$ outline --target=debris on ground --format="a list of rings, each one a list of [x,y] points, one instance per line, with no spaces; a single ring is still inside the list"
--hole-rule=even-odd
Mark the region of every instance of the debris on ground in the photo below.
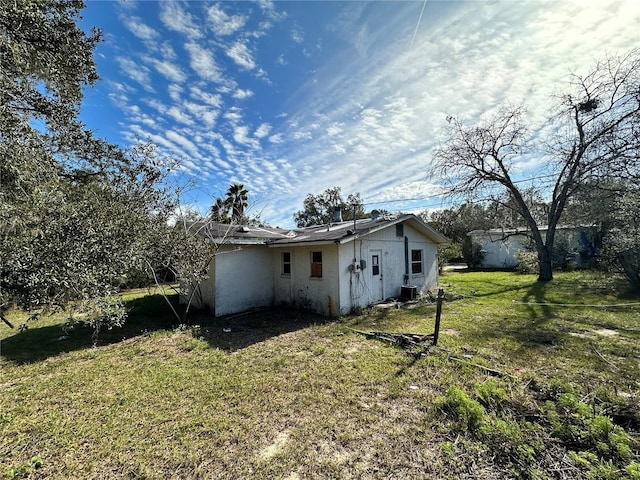
[[[480,369],[493,376],[516,378],[512,374],[493,368],[470,361],[474,357],[470,355],[459,355],[440,347],[433,345],[434,334],[396,333],[373,331],[368,332],[349,328],[355,332],[364,335],[370,338],[374,338],[399,347],[409,349],[417,348],[421,350],[417,353],[424,354],[432,350],[438,352],[445,353],[449,360],[460,363]]]

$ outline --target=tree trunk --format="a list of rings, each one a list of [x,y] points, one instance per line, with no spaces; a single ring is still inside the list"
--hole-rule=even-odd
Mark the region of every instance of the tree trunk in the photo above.
[[[538,249],[539,273],[538,281],[549,281],[553,280],[553,276],[552,259],[551,250],[545,246],[540,249]]]
[[[635,289],[640,290],[640,247],[631,249],[619,253],[615,256],[621,264],[628,279]]]

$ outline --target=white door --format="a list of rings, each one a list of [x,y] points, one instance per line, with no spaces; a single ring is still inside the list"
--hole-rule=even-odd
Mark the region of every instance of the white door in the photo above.
[[[374,302],[380,301],[384,299],[383,282],[382,255],[382,250],[372,250],[370,253],[370,261],[371,269],[370,267],[371,283],[370,281],[372,300]]]

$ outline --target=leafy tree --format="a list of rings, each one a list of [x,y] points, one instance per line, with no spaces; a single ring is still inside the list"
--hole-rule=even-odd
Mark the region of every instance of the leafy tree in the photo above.
[[[356,219],[366,218],[365,208],[359,193],[351,194],[348,195],[346,201],[342,198],[340,186],[326,189],[323,193],[316,195],[309,193],[306,197],[303,204],[304,209],[299,211],[294,214],[294,220],[298,227],[327,224],[332,222],[335,207],[341,207],[342,217],[345,221]]]
[[[620,270],[621,253],[637,250],[640,245],[640,188],[635,181],[628,179],[602,179],[604,180],[585,183],[569,201],[563,216],[563,221],[567,222],[571,221],[597,228],[599,266],[606,270]],[[638,285],[639,272],[635,272],[631,277],[633,283]]]
[[[92,55],[101,33],[94,29],[88,36],[76,25],[84,4],[81,0],[17,0],[0,4],[0,154],[0,313],[12,304],[34,311],[55,307],[67,309],[71,320],[80,319],[93,325],[97,332],[101,326],[122,324],[126,312],[114,293],[122,278],[133,268],[154,268],[160,260],[159,252],[170,231],[168,220],[176,202],[166,182],[172,163],[157,156],[152,145],[139,145],[126,151],[95,136],[77,119],[84,89],[99,80]]]
[[[618,57],[610,56],[597,63],[587,76],[573,75],[569,91],[557,98],[557,114],[548,120],[547,137],[542,139],[543,144],[536,144],[536,135],[530,135],[520,107],[506,107],[490,118],[472,126],[465,125],[460,119],[450,117],[448,135],[443,145],[434,152],[435,172],[441,175],[453,195],[459,194],[469,198],[493,198],[506,192],[512,197],[514,209],[528,228],[539,259],[539,280],[546,281],[553,279],[552,253],[558,224],[568,201],[585,182],[614,178],[638,178],[640,162],[640,90],[640,50],[636,49],[623,56]],[[549,206],[545,220],[546,232],[542,232],[519,184],[514,176],[521,158],[535,151],[548,157],[548,178],[552,178]]]

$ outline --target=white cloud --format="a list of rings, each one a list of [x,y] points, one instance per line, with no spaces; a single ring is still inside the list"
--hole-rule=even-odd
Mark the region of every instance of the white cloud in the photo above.
[[[169,116],[178,122],[187,125],[192,125],[195,123],[190,115],[189,115],[178,106],[171,106],[166,110],[165,114]]]
[[[158,50],[161,57],[168,60],[175,60],[177,57],[175,51],[172,46],[169,42],[166,41],[159,45]]]
[[[237,88],[239,89],[236,89],[232,96],[237,99],[244,99],[253,96],[254,92],[248,89],[243,89]]]
[[[183,9],[181,5],[175,1],[164,1],[159,3],[161,5],[160,18],[166,27],[171,30],[182,33],[191,39],[198,39],[202,37],[202,33],[195,23],[191,15]]]
[[[208,18],[215,34],[219,36],[223,36],[233,34],[242,28],[245,25],[247,18],[241,15],[229,15],[216,5],[212,5],[208,10]]]
[[[222,82],[222,74],[220,69],[215,60],[213,53],[195,42],[190,42],[185,45],[185,48],[188,52],[190,57],[190,64],[192,69],[203,79],[218,82]]]
[[[227,49],[226,54],[239,66],[245,69],[250,70],[256,68],[256,64],[251,53],[248,48],[244,43],[236,42]]]
[[[183,91],[183,89],[180,85],[176,84],[170,84],[168,87],[168,92],[171,99],[175,102],[179,102],[181,99],[181,95]]]
[[[124,74],[144,87],[145,90],[152,91],[150,71],[146,66],[138,64],[130,58],[118,57],[116,59],[119,64],[121,70]]]
[[[269,142],[275,144],[280,144],[284,142],[283,135],[280,133],[272,135],[269,138]]]
[[[249,128],[244,125],[235,125],[233,129],[234,133],[233,134],[234,141],[242,145],[248,146],[252,148],[258,148],[259,146],[258,142],[253,138],[249,137]]]
[[[228,110],[230,111],[225,112],[224,117],[226,119],[230,121],[230,123],[235,124],[241,120],[242,116],[238,110],[234,108],[232,108]]]
[[[200,155],[199,151],[196,145],[190,140],[185,136],[178,133],[172,130],[168,130],[165,134],[168,139],[174,143],[182,147],[186,151],[194,157],[199,157]]]
[[[191,86],[190,89],[192,98],[199,100],[210,106],[215,108],[219,108],[222,104],[222,99],[221,95],[217,94],[213,94],[204,91],[196,86]]]
[[[183,83],[187,77],[180,67],[180,66],[167,60],[149,59],[157,71],[163,75],[167,79],[172,82],[179,83]]]
[[[330,136],[337,136],[339,135],[343,132],[343,128],[344,124],[345,123],[335,122],[326,129],[327,134]]]
[[[218,109],[214,109],[207,105],[199,104],[192,102],[184,102],[183,107],[191,116],[196,118],[203,122],[208,128],[212,127],[214,125],[217,118],[220,113]]]
[[[269,135],[270,131],[271,131],[272,127],[270,124],[266,123],[262,123],[256,130],[254,133],[254,137],[261,139]]]
[[[291,39],[295,42],[299,44],[303,43],[304,39],[304,35],[302,29],[298,27],[295,27],[291,32]]]
[[[160,36],[158,32],[152,28],[142,22],[142,20],[138,17],[130,17],[124,20],[125,26],[136,36],[141,39],[147,41],[153,41],[157,40]]]

